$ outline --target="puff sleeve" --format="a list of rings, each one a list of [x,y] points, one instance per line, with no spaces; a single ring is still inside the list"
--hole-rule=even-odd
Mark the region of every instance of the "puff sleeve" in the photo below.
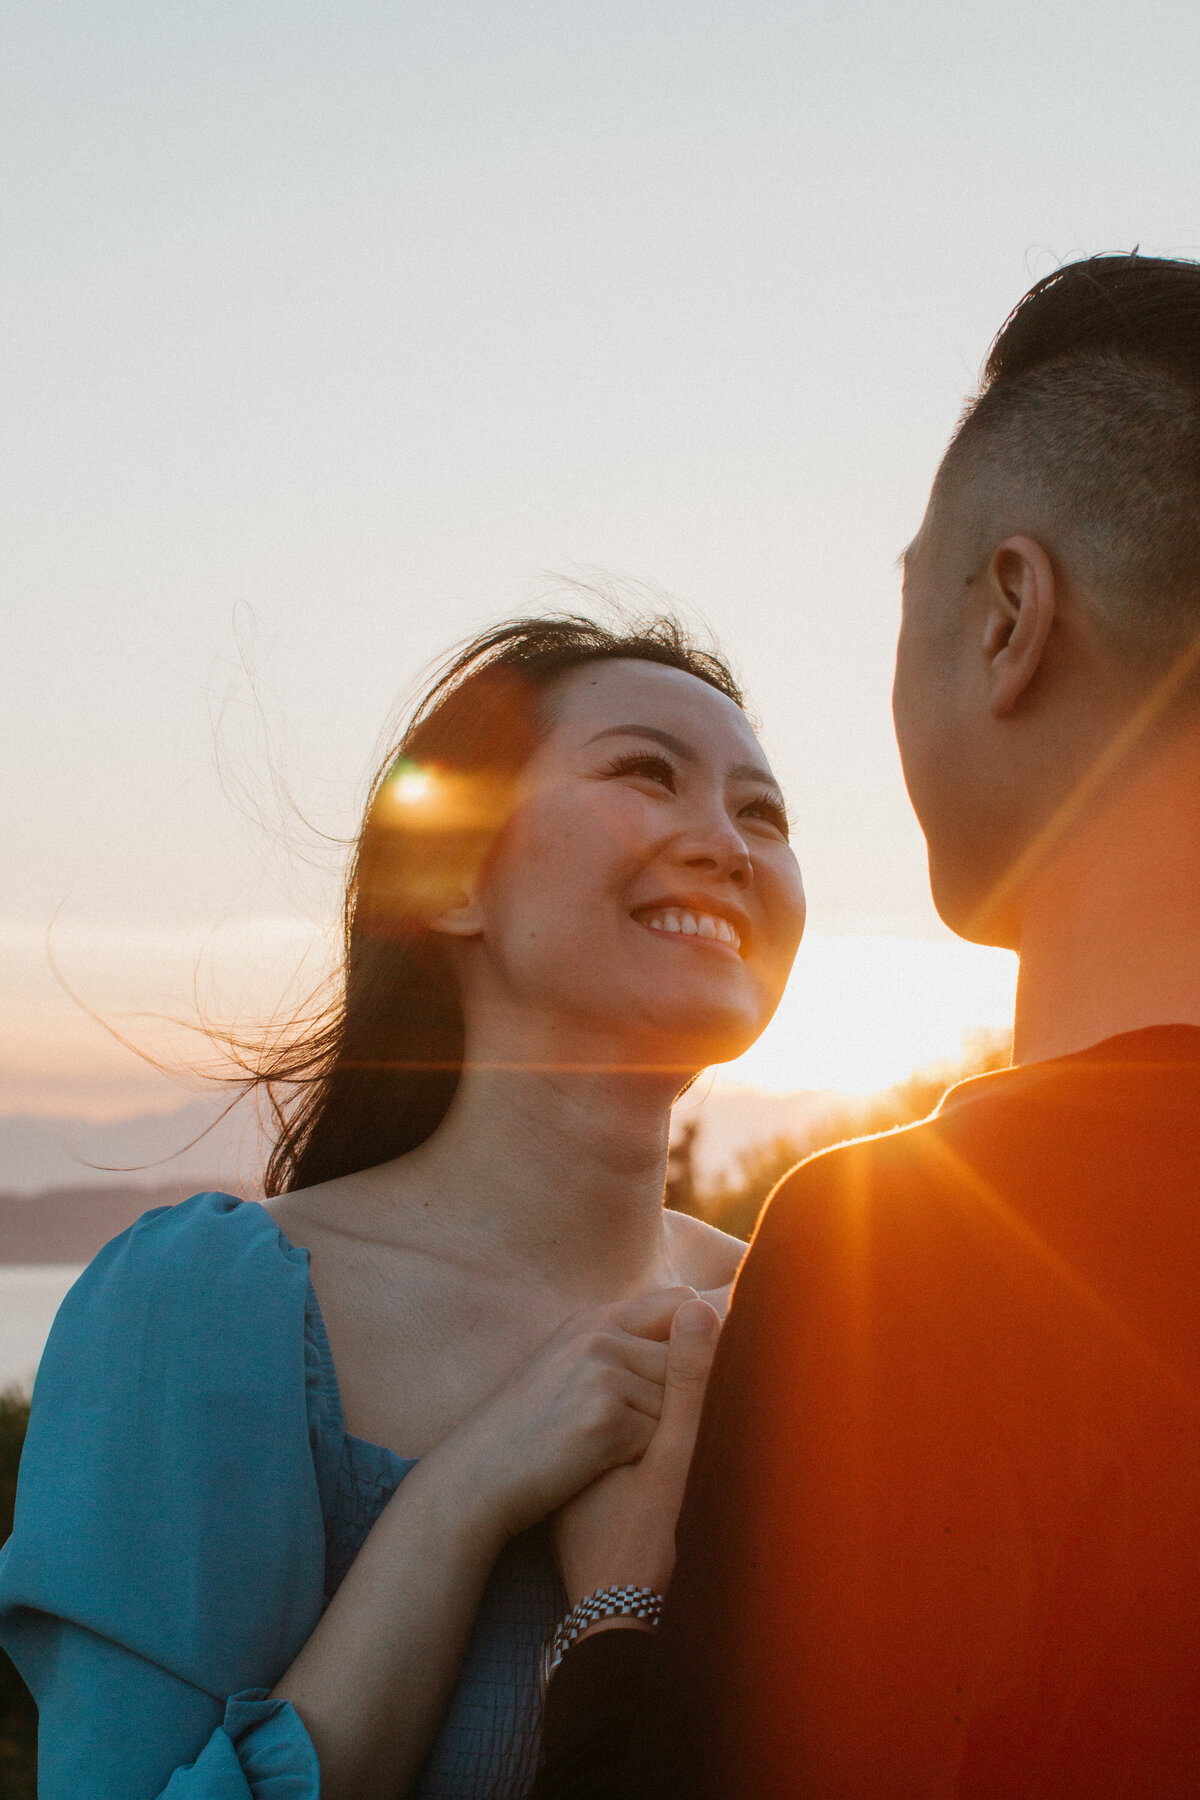
[[[307,1253],[288,1244],[265,1209],[218,1193],[149,1213],[103,1250],[68,1294],[53,1327],[37,1378],[11,1537],[0,1557],[0,1636],[39,1706],[39,1796],[52,1800],[318,1800],[319,1770],[310,1738],[290,1704],[264,1698],[312,1632],[322,1608],[325,1554],[319,1429],[310,1415],[306,1369]]]

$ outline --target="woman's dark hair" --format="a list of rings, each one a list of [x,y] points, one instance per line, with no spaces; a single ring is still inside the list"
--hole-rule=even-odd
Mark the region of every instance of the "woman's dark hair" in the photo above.
[[[587,664],[618,658],[652,662],[687,672],[744,706],[737,681],[717,652],[697,646],[673,617],[657,616],[611,627],[577,615],[512,619],[469,641],[446,661],[374,778],[344,897],[343,965],[336,998],[325,1010],[303,1019],[254,1057],[250,1085],[266,1092],[278,1131],[263,1183],[268,1196],[304,1188],[390,1160],[426,1141],[444,1118],[460,1078],[465,1026],[456,983],[443,938],[427,925],[474,877],[508,812],[516,779],[551,721],[547,692],[560,675]]]

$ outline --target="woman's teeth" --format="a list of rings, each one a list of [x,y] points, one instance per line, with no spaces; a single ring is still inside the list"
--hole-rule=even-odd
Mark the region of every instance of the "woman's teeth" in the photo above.
[[[716,915],[671,906],[645,916],[640,921],[650,929],[720,940],[740,950],[740,935],[731,923]]]

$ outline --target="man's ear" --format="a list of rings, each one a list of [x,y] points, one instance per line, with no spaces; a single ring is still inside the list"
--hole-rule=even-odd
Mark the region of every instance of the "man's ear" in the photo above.
[[[1039,670],[1055,614],[1057,599],[1057,583],[1053,565],[1042,544],[1024,535],[1008,537],[993,550],[978,578],[986,583],[987,610],[983,646],[987,667],[990,710],[997,719],[1011,714]]]

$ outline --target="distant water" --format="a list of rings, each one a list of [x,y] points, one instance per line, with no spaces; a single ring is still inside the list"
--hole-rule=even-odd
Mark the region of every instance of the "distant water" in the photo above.
[[[16,1386],[28,1394],[55,1314],[68,1290],[81,1273],[80,1267],[63,1265],[0,1265],[0,1392]]]

